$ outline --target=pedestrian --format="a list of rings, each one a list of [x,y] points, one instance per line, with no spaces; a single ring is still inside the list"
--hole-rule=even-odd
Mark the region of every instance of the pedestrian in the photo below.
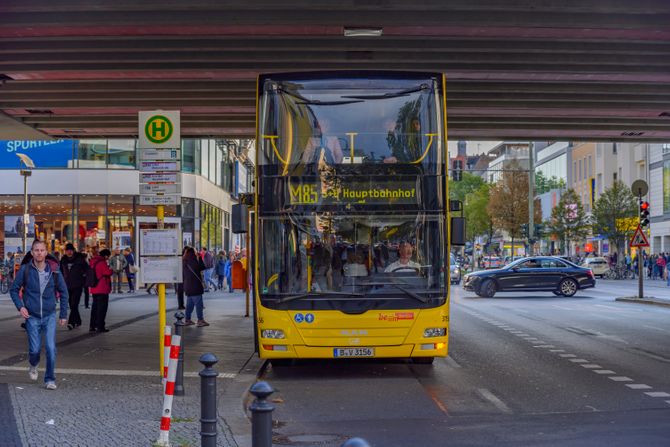
[[[187,247],[182,258],[183,268],[183,281],[184,293],[187,299],[185,325],[192,325],[196,324],[191,319],[194,307],[197,315],[197,327],[210,326],[204,319],[203,297],[204,289],[202,274],[205,270],[205,266],[203,260],[198,257],[193,248]]]
[[[136,273],[138,270],[135,263],[135,258],[131,248],[129,247],[124,250],[124,256],[126,260],[126,265],[125,269],[124,269],[129,288],[129,293],[135,293],[134,281]]]
[[[218,278],[218,283],[217,285],[219,290],[223,290],[224,284],[224,280],[226,279],[225,268],[227,260],[226,255],[224,251],[220,251],[217,257],[215,270]]]
[[[66,284],[56,262],[47,262],[47,246],[43,241],[35,240],[31,248],[32,260],[19,268],[10,291],[10,296],[20,314],[25,320],[29,346],[29,376],[32,381],[37,381],[40,358],[42,336],[44,336],[47,361],[46,372],[44,379],[46,388],[53,391],[57,388],[55,378],[56,348],[56,300],[60,299],[59,323],[62,327],[67,323],[68,303],[68,292]],[[19,297],[19,292],[23,287],[23,297]]]
[[[202,252],[202,260],[204,264],[205,268],[204,274],[205,286],[205,291],[209,293],[210,285],[211,283],[216,291],[216,283],[212,280],[212,275],[214,271],[214,258],[211,252],[205,247],[203,247]]]
[[[87,246],[86,249],[86,256],[87,264],[89,265],[89,269],[87,271],[87,277],[95,274],[90,268],[90,262],[93,257],[98,255],[97,247],[93,247]],[[90,309],[90,291],[88,286],[84,286],[84,304],[86,309]],[[89,282],[87,278],[87,283]]]
[[[108,265],[108,261],[111,255],[110,249],[102,249],[99,254],[91,260],[90,265],[97,284],[91,287],[91,291],[93,302],[91,314],[89,331],[101,333],[110,331],[106,327],[105,321],[109,302],[109,295],[112,289],[112,279],[113,271]]]
[[[232,268],[233,264],[235,261],[235,255],[233,251],[229,251],[229,258],[226,263],[224,272],[230,293],[233,293],[234,290],[232,284]]]
[[[123,293],[121,289],[124,271],[127,265],[126,258],[120,253],[120,249],[117,247],[114,251],[114,255],[109,259],[109,265],[113,272],[112,293]]]
[[[86,258],[83,254],[76,251],[73,244],[68,243],[65,248],[65,253],[62,257],[60,263],[60,270],[64,278],[68,290],[70,314],[68,320],[68,329],[71,330],[78,327],[82,324],[79,308],[82,292],[86,283],[86,277],[88,266]]]

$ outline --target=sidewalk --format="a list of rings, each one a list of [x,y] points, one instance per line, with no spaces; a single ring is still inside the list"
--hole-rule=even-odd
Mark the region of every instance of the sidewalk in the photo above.
[[[59,327],[57,331],[57,391],[48,391],[43,388],[44,354],[42,359],[38,384],[29,381],[27,374],[27,343],[25,333],[19,326],[21,320],[7,294],[0,297],[0,380],[0,446],[150,446],[158,437],[162,404],[162,390],[159,371],[157,296],[144,294],[111,296],[107,322],[111,332],[104,334],[89,334],[88,329],[89,310],[81,308],[83,327],[71,331]],[[202,353],[213,352],[220,361],[215,367],[220,374],[217,384],[219,420],[218,446],[245,446],[250,444],[250,425],[243,410],[242,397],[253,382],[262,363],[253,352],[253,320],[244,317],[245,299],[243,293],[212,292],[205,294],[205,318],[212,326],[201,328],[191,326],[184,329],[185,350],[184,363],[186,396],[174,398],[172,427],[170,438],[173,445],[186,446],[199,445],[200,389],[198,373],[203,367],[197,360]],[[167,293],[167,322],[174,322],[173,314],[176,310],[176,295]]]

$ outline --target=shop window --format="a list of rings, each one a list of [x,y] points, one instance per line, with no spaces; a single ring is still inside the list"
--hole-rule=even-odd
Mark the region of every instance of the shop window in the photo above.
[[[123,139],[125,140],[108,140],[108,167],[114,169],[135,169],[136,165],[136,140]]]
[[[79,200],[78,213],[81,215],[106,215],[106,195],[80,195]]]
[[[139,205],[139,198],[136,207],[136,216],[151,216],[155,217],[157,214],[157,206]],[[170,205],[168,206],[164,206],[164,217],[177,217],[177,205]]]
[[[195,215],[195,199],[182,197],[181,202],[181,217],[189,218],[193,218]]]
[[[80,140],[78,147],[78,168],[105,168],[106,166],[107,140]]]
[[[108,199],[108,215],[128,215],[132,216],[134,213],[134,196],[130,195],[110,195]]]
[[[182,150],[182,171],[188,173],[195,173],[195,157],[196,145],[200,144],[198,140],[190,139],[183,139],[181,144]]]

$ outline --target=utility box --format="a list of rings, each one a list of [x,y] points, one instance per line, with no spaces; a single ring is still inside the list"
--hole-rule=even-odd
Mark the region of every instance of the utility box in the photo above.
[[[450,241],[452,246],[464,246],[466,241],[465,224],[465,218],[461,217],[452,217],[450,227]]]

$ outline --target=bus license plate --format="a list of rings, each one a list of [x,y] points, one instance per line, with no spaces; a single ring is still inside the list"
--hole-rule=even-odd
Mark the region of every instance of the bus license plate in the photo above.
[[[334,358],[349,357],[374,357],[374,348],[362,347],[357,348],[334,348]]]

